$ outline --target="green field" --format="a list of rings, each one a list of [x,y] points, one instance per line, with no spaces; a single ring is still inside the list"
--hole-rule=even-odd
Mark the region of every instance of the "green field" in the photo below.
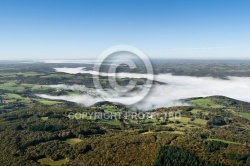
[[[5,82],[7,83],[0,84],[0,89],[4,90],[15,91],[19,91],[19,92],[24,90],[24,87],[18,85],[13,82]]]
[[[180,130],[181,130],[192,127],[200,127],[197,125],[205,125],[207,124],[207,120],[196,118],[195,117],[194,121],[191,121],[191,118],[187,117],[181,117],[180,119],[170,120],[172,122],[178,121],[180,122],[179,124],[171,123],[167,124],[167,126],[176,127]]]
[[[203,111],[200,109],[194,109],[190,111],[194,114],[198,114],[196,113],[201,112]]]
[[[158,133],[169,133],[174,134],[182,135],[186,134],[182,131],[161,131]],[[156,133],[154,132],[145,132],[145,134]],[[143,132],[142,134],[144,134]]]
[[[207,123],[207,120],[196,118],[195,119],[193,122],[197,124],[204,125],[208,124]]]
[[[184,135],[185,133],[181,131],[165,131],[168,132],[176,134]]]
[[[204,108],[223,108],[223,106],[215,103],[215,102],[210,99],[195,99],[190,101],[191,103]]]
[[[216,139],[213,138],[208,138],[205,140],[210,141],[218,141],[223,142],[229,144],[241,144],[239,143],[230,141],[219,139],[214,138]]]
[[[186,117],[182,117],[179,119],[170,120],[172,119],[169,120],[173,122],[178,121],[184,124],[188,124],[188,121],[189,123],[191,118]]]
[[[42,158],[44,159],[40,159],[37,161],[43,165],[57,166],[61,166],[67,163],[68,161],[68,159],[63,159],[56,161],[53,160],[49,158]]]
[[[209,112],[207,111],[205,111],[201,109],[195,109],[191,110],[191,113],[196,114],[199,112],[200,112],[205,115],[208,115]]]
[[[239,112],[240,115],[245,118],[249,120],[250,120],[250,113],[243,112]]]
[[[48,120],[48,117],[41,117],[41,119],[45,121]]]
[[[42,104],[50,106],[53,105],[59,104],[62,102],[56,101],[47,100],[43,99],[39,99],[38,102]]]
[[[20,96],[20,95],[12,93],[8,93],[7,95],[9,98],[16,99],[22,99],[24,98]]]
[[[117,120],[109,120],[103,119],[99,121],[102,123],[106,123],[106,124],[118,126],[122,124]]]
[[[101,107],[103,108],[105,112],[110,113],[116,112],[117,111],[114,106],[109,106],[105,105]]]
[[[175,124],[173,123],[169,123],[165,126],[171,127],[175,127]]]
[[[5,102],[10,103],[16,102],[28,104],[32,103],[31,99],[26,97],[23,97],[18,94],[12,93],[7,93],[4,95],[2,96],[6,96],[9,98],[5,100],[7,101]]]
[[[104,110],[106,113],[112,113],[116,111],[116,110],[112,108],[108,108]]]
[[[146,119],[145,118],[144,123],[155,123],[159,121],[155,118],[151,118],[153,119]]]
[[[74,145],[80,142],[82,142],[82,140],[77,138],[73,138],[71,139],[67,139],[65,142],[71,145]]]

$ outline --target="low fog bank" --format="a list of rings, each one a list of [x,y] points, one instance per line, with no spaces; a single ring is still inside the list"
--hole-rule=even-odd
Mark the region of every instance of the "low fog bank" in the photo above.
[[[75,90],[82,91],[89,90],[84,86],[86,85],[76,85],[78,84],[72,85],[59,84],[57,85],[46,85],[47,87],[59,89],[69,90],[73,90],[74,91]]]
[[[87,107],[88,106],[90,106],[98,102],[104,101],[103,100],[103,99],[98,97],[94,97],[87,95],[70,95],[58,96],[54,96],[43,94],[38,94],[36,95],[42,98],[45,98],[53,100],[62,100],[78,103],[78,104],[82,104]]]
[[[147,97],[140,102],[132,106],[139,109],[144,110],[148,110],[157,108],[162,107],[179,106],[188,105],[187,103],[183,103],[179,100],[194,97],[203,97],[217,95],[221,95],[240,100],[250,102],[250,77],[228,77],[228,80],[224,80],[215,78],[207,77],[176,76],[174,76],[171,74],[160,74],[153,77],[157,81],[168,83],[165,85],[154,85],[151,90]],[[38,95],[44,98],[65,100],[69,101],[83,104],[89,106],[97,102],[103,101],[102,97],[96,97],[88,95],[80,95],[60,96]],[[116,102],[120,103],[125,104],[132,100],[136,99],[138,96],[135,95],[134,97],[118,97],[115,99],[110,100],[110,102]],[[94,71],[84,71],[83,68],[70,68],[72,69],[65,68],[61,68],[59,72],[70,72],[75,74],[79,72],[87,72],[91,74]],[[121,75],[125,77],[136,78],[147,78],[147,74],[122,73]],[[72,88],[72,89],[76,88],[68,85],[64,85],[68,89]],[[62,87],[62,85],[56,85]]]

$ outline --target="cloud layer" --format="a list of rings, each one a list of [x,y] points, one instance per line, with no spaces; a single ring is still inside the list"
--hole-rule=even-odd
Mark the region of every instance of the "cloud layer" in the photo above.
[[[224,80],[215,78],[207,77],[176,76],[174,76],[171,74],[160,74],[155,76],[154,80],[166,83],[166,85],[154,85],[151,90],[147,97],[140,102],[133,106],[140,109],[145,110],[162,107],[166,107],[183,105],[187,105],[187,103],[181,103],[180,99],[195,97],[203,97],[217,95],[221,95],[233,98],[244,101],[250,102],[250,77],[228,77],[228,80]],[[41,97],[52,99],[58,99],[70,101],[83,104],[87,106],[91,105],[97,102],[103,101],[102,97],[96,97],[89,95],[80,95],[60,96],[38,95]],[[72,73],[70,74],[82,73],[99,74],[92,71],[84,71],[83,68],[57,68],[56,71],[61,72]],[[115,100],[113,99],[109,101],[113,102],[118,102],[124,104],[128,103],[130,100],[134,100],[141,94],[138,94],[133,97],[117,97]],[[122,77],[139,78],[146,78],[149,77],[145,74],[128,73],[123,73],[119,75]],[[74,89],[73,87],[66,85],[62,85],[67,87],[67,89]],[[100,75],[111,75],[103,73]]]

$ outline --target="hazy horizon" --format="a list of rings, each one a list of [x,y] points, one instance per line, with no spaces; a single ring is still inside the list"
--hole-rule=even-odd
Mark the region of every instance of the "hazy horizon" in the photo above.
[[[0,64],[2,62],[19,62],[26,63],[24,62],[31,63],[86,63],[83,61],[95,62],[97,58],[85,58],[87,59],[81,58],[79,58],[74,59],[14,59],[16,60],[12,59],[0,60]],[[232,59],[234,58],[229,59],[223,58],[213,58],[209,59],[203,58],[205,59],[199,58],[201,59],[195,58],[159,58],[150,58],[150,60],[154,61],[159,60],[176,61],[217,61],[221,62],[236,61],[236,62],[241,61],[250,61],[250,57],[248,58],[238,58]]]

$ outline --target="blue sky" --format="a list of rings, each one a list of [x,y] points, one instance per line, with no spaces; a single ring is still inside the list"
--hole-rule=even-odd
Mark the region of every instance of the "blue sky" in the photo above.
[[[110,47],[115,45],[124,44],[131,45],[143,50],[152,58],[166,58],[177,59],[181,58],[190,59],[250,59],[250,1],[246,0],[158,0],[154,1],[150,0],[27,0],[0,0],[0,60],[38,59],[95,59],[101,52]]]

